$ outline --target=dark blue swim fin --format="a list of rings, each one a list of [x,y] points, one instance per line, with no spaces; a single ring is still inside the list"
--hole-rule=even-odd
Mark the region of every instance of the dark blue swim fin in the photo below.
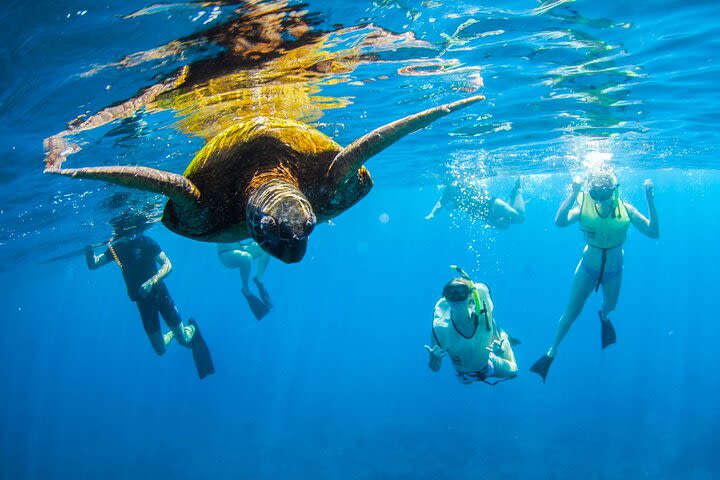
[[[261,298],[266,307],[270,310],[273,306],[273,304],[269,294],[264,285],[261,281],[254,277],[253,281],[257,288]]]
[[[616,333],[613,325],[610,320],[604,320],[602,315],[602,311],[598,312],[600,318],[601,324],[601,343],[602,349],[604,349],[612,344],[616,343]]]
[[[196,329],[191,342],[191,344],[193,358],[200,380],[215,372],[214,366],[209,349],[202,335],[197,322],[193,319],[189,319],[188,324],[193,326]]]
[[[512,348],[523,343],[518,339],[509,335],[508,336],[508,341]]]
[[[531,366],[530,371],[536,373],[542,377],[544,383],[545,383],[548,372],[554,358],[547,355],[544,355],[537,361]]]
[[[259,322],[262,318],[269,313],[270,309],[264,302],[251,293],[243,294],[246,299],[249,306],[254,315]]]

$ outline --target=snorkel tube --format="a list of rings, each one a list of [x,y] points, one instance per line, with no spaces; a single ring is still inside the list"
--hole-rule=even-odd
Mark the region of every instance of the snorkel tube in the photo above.
[[[477,289],[474,281],[470,277],[463,269],[456,265],[451,265],[450,268],[454,270],[464,279],[470,282],[471,294],[476,308],[476,312],[478,315],[486,309],[483,304],[481,300]],[[491,329],[487,313],[485,313],[486,328],[489,332]]]

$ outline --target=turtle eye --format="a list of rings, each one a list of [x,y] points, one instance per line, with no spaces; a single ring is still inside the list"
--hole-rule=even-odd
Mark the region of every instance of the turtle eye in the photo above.
[[[305,226],[308,234],[313,230],[317,222],[315,215],[311,215],[309,219],[305,222]]]
[[[274,229],[276,226],[276,222],[274,218],[270,216],[265,216],[261,219],[260,224],[260,226],[262,230]]]

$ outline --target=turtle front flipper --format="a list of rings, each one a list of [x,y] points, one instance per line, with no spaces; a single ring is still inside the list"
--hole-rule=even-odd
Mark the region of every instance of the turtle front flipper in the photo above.
[[[328,168],[327,175],[331,178],[342,178],[355,173],[369,159],[402,138],[457,110],[462,109],[475,103],[484,100],[485,96],[479,95],[451,103],[442,105],[408,116],[385,125],[376,129],[354,141],[338,153]]]
[[[100,180],[127,187],[165,195],[175,204],[181,207],[196,207],[200,199],[200,192],[192,182],[183,176],[169,172],[146,167],[132,166],[112,166],[108,167],[93,167],[73,169],[46,169],[45,173],[67,176],[74,178]]]

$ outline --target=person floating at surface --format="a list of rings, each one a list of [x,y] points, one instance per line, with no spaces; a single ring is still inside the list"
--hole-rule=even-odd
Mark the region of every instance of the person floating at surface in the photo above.
[[[193,349],[193,356],[200,378],[213,373],[214,368],[210,354],[196,322],[191,318],[187,326],[183,325],[177,309],[163,280],[170,274],[172,267],[170,260],[154,240],[144,235],[144,228],[136,224],[130,228],[116,229],[112,239],[107,244],[107,250],[97,255],[92,245],[85,248],[86,261],[89,269],[94,270],[113,261],[119,265],[126,284],[128,297],[137,305],[145,331],[155,352],[159,355],[163,355],[173,338],[181,345]],[[159,313],[171,329],[163,334],[160,327]]]
[[[474,283],[460,267],[453,266],[460,275],[449,282],[443,289],[443,295],[436,304],[433,319],[431,343],[425,347],[429,354],[428,366],[434,372],[439,371],[443,357],[448,354],[456,370],[457,379],[464,384],[480,381],[493,385],[503,380],[514,378],[518,371],[512,347],[519,342],[497,327],[494,317],[494,308],[488,287],[481,283]],[[492,383],[487,381],[491,377],[502,379]]]
[[[271,299],[262,281],[270,257],[254,240],[234,243],[217,243],[218,256],[222,264],[228,268],[240,270],[242,285],[241,291],[257,320],[261,320],[270,311],[273,306]],[[253,279],[261,298],[257,298],[249,289],[249,279],[252,262],[257,260],[257,272]]]
[[[472,199],[468,205],[468,211],[471,215],[476,216],[484,221],[489,225],[501,229],[507,229],[510,225],[523,223],[525,216],[525,204],[522,194],[522,185],[521,178],[518,178],[509,194],[508,202],[496,197],[488,195],[484,197]],[[439,211],[445,209],[454,210],[463,203],[463,195],[458,182],[454,181],[444,187],[440,198],[425,219],[432,220]]]
[[[615,330],[607,315],[616,308],[622,279],[623,253],[622,246],[626,239],[628,229],[631,224],[647,237],[659,239],[659,225],[654,199],[653,184],[649,178],[644,181],[645,195],[648,207],[649,219],[642,215],[636,208],[620,199],[617,179],[611,171],[602,171],[589,174],[587,192],[581,192],[582,180],[578,177],[573,178],[572,191],[559,208],[555,220],[556,225],[563,227],[578,221],[584,234],[586,245],[574,274],[569,303],[559,321],[553,343],[548,352],[530,368],[545,380],[560,344],[581,312],[589,295],[601,287],[603,291],[603,302],[599,314],[601,326],[601,345],[603,349],[616,342]]]

